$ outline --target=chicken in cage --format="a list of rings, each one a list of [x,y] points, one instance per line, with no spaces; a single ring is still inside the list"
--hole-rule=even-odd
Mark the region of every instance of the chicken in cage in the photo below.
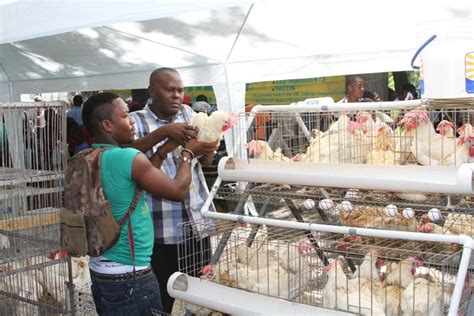
[[[217,233],[211,237],[211,252],[216,253],[222,238],[226,240],[225,247],[217,260],[209,266],[207,261],[200,264],[203,268],[201,278],[230,287],[261,295],[269,296],[295,303],[365,315],[443,315],[447,313],[450,306],[462,251],[458,249],[450,249],[443,243],[408,241],[391,238],[372,238],[364,240],[359,236],[353,239],[337,233],[314,233],[314,239],[299,230],[268,226],[257,227],[257,233],[252,236],[252,227],[232,222],[220,221]],[[472,271],[469,271],[462,288],[462,293],[458,311],[458,315],[467,315],[472,292]],[[179,256],[188,256],[192,250],[180,249]],[[225,238],[228,231],[232,233]],[[356,270],[350,269],[352,264]]]
[[[240,148],[245,148],[250,156],[257,159],[322,163],[346,163],[396,165],[457,166],[470,160],[469,150],[472,146],[474,137],[472,126],[472,101],[442,104],[426,101],[420,107],[384,110],[364,109],[364,105],[359,105],[360,111],[354,106],[352,111],[331,112],[314,110],[265,112],[265,107],[256,115],[265,115],[271,117],[271,128],[257,133],[253,131],[254,117],[252,113],[245,116],[245,124],[239,124],[243,131],[234,131],[246,143],[233,143],[238,153]]]
[[[0,305],[0,313],[7,315],[35,315],[49,313],[66,313],[71,310],[67,303],[72,289],[72,280],[69,273],[69,259],[63,255],[56,255],[59,246],[59,210],[62,205],[62,194],[64,189],[62,181],[66,162],[65,129],[66,106],[62,104],[54,103],[9,103],[0,105],[0,137],[0,239],[1,243],[0,276],[0,298],[5,304]]]

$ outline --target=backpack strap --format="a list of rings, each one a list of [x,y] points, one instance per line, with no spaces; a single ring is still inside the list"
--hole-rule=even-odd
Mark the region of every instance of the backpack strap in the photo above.
[[[135,194],[132,201],[130,206],[122,217],[119,222],[119,225],[122,226],[125,222],[132,214],[135,210],[141,195],[141,190],[137,185],[136,189]],[[134,275],[135,275],[135,247],[133,233],[133,229],[132,224],[130,219],[128,222],[128,236],[131,255]]]

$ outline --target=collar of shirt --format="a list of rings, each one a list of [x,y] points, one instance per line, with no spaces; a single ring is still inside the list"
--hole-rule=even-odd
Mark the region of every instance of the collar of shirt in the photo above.
[[[179,110],[177,114],[169,121],[161,119],[151,110],[150,105],[147,105],[145,108],[149,113],[152,118],[157,121],[163,124],[173,123],[174,121],[183,116],[182,110]]]
[[[107,147],[111,147],[118,148],[119,146],[111,144],[105,143],[93,143],[92,146],[92,148]]]

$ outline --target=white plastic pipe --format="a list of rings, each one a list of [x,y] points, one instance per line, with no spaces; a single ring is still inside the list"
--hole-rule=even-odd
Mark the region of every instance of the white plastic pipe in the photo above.
[[[209,208],[219,188],[222,181],[220,177],[218,176],[215,181],[208,195],[208,197],[205,202],[201,209],[201,214],[204,214],[209,211]]]
[[[418,99],[417,100],[401,101],[379,102],[367,102],[345,103],[334,103],[331,98],[320,98],[328,100],[312,99],[310,99],[288,105],[257,105],[252,108],[252,113],[273,111],[278,112],[302,112],[321,111],[330,112],[376,110],[385,110],[416,107],[421,105],[422,100]],[[318,102],[314,101],[318,100]]]
[[[167,289],[170,296],[194,304],[232,315],[354,315],[348,313],[316,307],[308,305],[291,302],[263,295],[225,286],[205,280],[189,276],[180,272],[175,272],[169,279],[167,285]]]
[[[319,224],[287,221],[256,217],[252,217],[239,215],[213,212],[207,212],[203,214],[205,217],[235,221],[242,223],[250,223],[262,225],[267,225],[292,229],[307,230],[312,231],[355,235],[371,237],[397,239],[432,242],[460,244],[464,247],[454,289],[451,299],[451,303],[448,316],[456,316],[464,285],[465,277],[466,277],[472,250],[474,243],[471,237],[464,235],[449,235],[420,233],[401,231],[383,230],[362,228]]]
[[[224,181],[247,181],[251,182],[330,187],[345,188],[372,189],[403,192],[420,192],[450,194],[473,194],[473,176],[474,164],[463,164],[457,167],[445,166],[436,166],[386,165],[348,164],[324,164],[301,162],[290,162],[255,159],[240,159],[232,157],[223,157],[218,164],[218,175]]]

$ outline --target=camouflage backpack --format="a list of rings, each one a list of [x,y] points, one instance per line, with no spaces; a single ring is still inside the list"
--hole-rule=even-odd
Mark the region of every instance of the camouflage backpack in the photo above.
[[[61,245],[70,255],[77,256],[99,256],[114,245],[119,237],[121,227],[135,209],[140,197],[140,191],[138,186],[130,207],[118,223],[112,215],[110,202],[105,198],[102,187],[100,154],[108,148],[101,147],[94,149],[86,149],[77,154],[69,161],[65,176],[65,183],[64,206],[60,211]],[[133,237],[131,221],[128,221],[129,239],[133,258]]]

